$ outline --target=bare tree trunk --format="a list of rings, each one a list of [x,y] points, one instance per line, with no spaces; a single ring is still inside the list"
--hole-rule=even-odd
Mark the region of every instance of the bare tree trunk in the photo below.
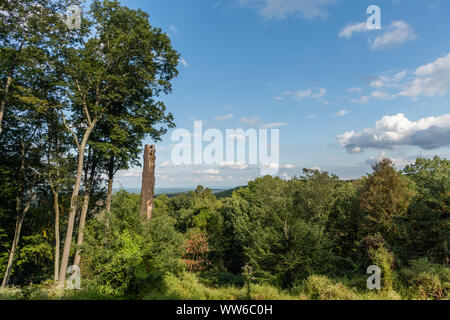
[[[59,223],[60,225],[59,218],[59,194],[57,190],[53,193],[54,198],[54,202],[55,222],[55,251],[54,272],[54,281],[58,281],[59,264],[60,254],[60,236]]]
[[[4,89],[4,93],[0,106],[0,135],[2,131],[2,124],[5,107],[10,85],[12,80],[11,76],[10,75],[7,79],[6,84]]]
[[[78,246],[81,246],[83,242],[84,233],[84,229],[86,220],[87,213],[89,205],[90,195],[90,190],[86,190],[84,197],[83,203],[80,220],[78,235],[77,239],[77,249],[76,249],[74,261],[74,265],[79,266],[79,265],[81,258],[80,253],[80,249]]]
[[[155,147],[153,144],[152,146],[146,145],[144,152],[144,162],[142,179],[141,200],[141,213],[148,221],[152,218],[153,202],[154,193],[155,177],[155,162],[156,158],[155,153]]]
[[[108,170],[108,186],[106,202],[106,210],[107,214],[109,214],[111,210],[112,195],[112,191],[114,175],[114,156],[112,155],[110,159]]]
[[[89,204],[90,199],[90,195],[94,177],[95,177],[96,163],[95,156],[92,163],[90,178],[88,175],[88,168],[86,168],[85,175],[85,182],[86,184],[82,208],[78,233],[77,242],[77,247],[74,260],[74,265],[79,266],[81,258],[80,251],[81,253],[80,247],[83,243],[84,231]]]
[[[13,241],[8,261],[7,266],[1,287],[3,289],[8,285],[13,265],[15,254],[16,253],[20,236],[21,230],[25,216],[36,197],[36,193],[33,193],[31,199],[27,203],[25,207],[20,214],[17,210],[17,215],[15,232]],[[20,207],[20,201],[18,198],[17,202],[17,206]]]
[[[69,216],[65,241],[64,246],[59,276],[58,283],[58,288],[63,288],[67,271],[74,226],[76,213],[78,208],[77,203],[81,182],[82,178],[84,162],[84,155],[88,139],[97,121],[93,121],[89,126],[84,134],[83,140],[81,144],[78,149],[78,159],[76,180],[73,192],[72,192]]]

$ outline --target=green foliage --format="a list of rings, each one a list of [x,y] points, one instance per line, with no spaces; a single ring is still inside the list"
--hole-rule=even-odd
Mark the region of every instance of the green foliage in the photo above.
[[[325,276],[311,275],[304,281],[301,288],[301,292],[308,296],[313,300],[350,300],[355,299],[355,294],[348,289],[340,283],[335,283],[331,280]]]
[[[138,195],[129,194],[124,191],[121,191],[115,195],[112,205],[108,230],[105,238],[105,221],[99,217],[91,222],[86,233],[86,243],[83,247],[83,257],[87,272],[87,277],[91,278],[100,293],[115,296],[122,296],[139,297],[151,286],[156,286],[166,273],[177,273],[181,271],[181,244],[183,236],[176,232],[173,219],[166,215],[155,215],[149,223],[141,220],[140,211],[140,199]]]
[[[409,262],[409,266],[401,270],[400,275],[407,284],[408,290],[404,293],[410,297],[416,297],[420,299],[445,299],[449,297],[450,291],[450,268],[435,264],[430,263],[425,257],[417,260],[412,260]]]

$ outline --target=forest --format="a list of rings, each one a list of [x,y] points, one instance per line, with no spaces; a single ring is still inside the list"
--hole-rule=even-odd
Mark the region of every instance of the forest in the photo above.
[[[150,24],[148,13],[121,5],[118,1],[93,1],[83,14],[80,28],[70,29],[61,17],[66,10],[66,0],[9,0],[0,3],[0,272],[2,279],[0,299],[87,299],[314,300],[449,299],[450,274],[448,241],[450,237],[450,160],[438,157],[420,158],[400,170],[388,158],[378,161],[365,176],[354,180],[343,180],[331,173],[306,168],[289,181],[270,175],[254,179],[246,185],[217,197],[210,189],[199,186],[193,191],[172,196],[160,195],[155,198],[152,219],[142,217],[140,195],[122,191],[112,192],[116,172],[141,165],[144,139],[158,143],[169,129],[175,127],[175,120],[164,104],[163,97],[172,92],[172,81],[178,74],[179,53],[173,48],[168,34]],[[367,289],[367,268],[374,265],[381,269],[381,289]],[[81,283],[78,288],[66,288],[66,281],[74,266],[79,267]]]

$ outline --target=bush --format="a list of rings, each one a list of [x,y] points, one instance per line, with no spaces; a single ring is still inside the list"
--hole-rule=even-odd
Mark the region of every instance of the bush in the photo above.
[[[313,300],[352,300],[356,298],[355,294],[350,290],[346,288],[343,284],[339,283],[335,283],[325,276],[311,275],[304,281],[300,291],[307,295]]]
[[[410,267],[402,269],[401,274],[402,278],[409,289],[406,295],[412,297],[423,299],[443,299],[448,298],[450,290],[450,268],[439,265],[432,264],[425,258],[410,261]]]

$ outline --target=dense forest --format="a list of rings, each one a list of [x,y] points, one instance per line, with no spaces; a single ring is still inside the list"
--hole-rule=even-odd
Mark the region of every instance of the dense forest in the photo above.
[[[177,75],[179,56],[166,33],[149,24],[149,14],[122,6],[116,1],[95,1],[83,12],[81,28],[69,29],[61,17],[66,10],[65,0],[11,0],[0,4],[0,272],[3,276],[0,299],[449,299],[450,273],[448,241],[450,237],[450,161],[436,157],[432,159],[420,158],[400,171],[389,159],[380,160],[366,176],[347,182],[330,173],[307,169],[288,181],[272,176],[260,177],[239,188],[218,197],[209,189],[200,186],[194,191],[173,196],[160,195],[154,199],[153,217],[149,220],[142,218],[140,196],[122,191],[113,193],[114,176],[117,172],[141,164],[143,139],[157,141],[176,124],[161,99],[172,90],[171,82]],[[367,289],[367,268],[372,265],[381,268],[381,290]],[[80,289],[67,289],[64,285],[75,265],[82,271]]]

